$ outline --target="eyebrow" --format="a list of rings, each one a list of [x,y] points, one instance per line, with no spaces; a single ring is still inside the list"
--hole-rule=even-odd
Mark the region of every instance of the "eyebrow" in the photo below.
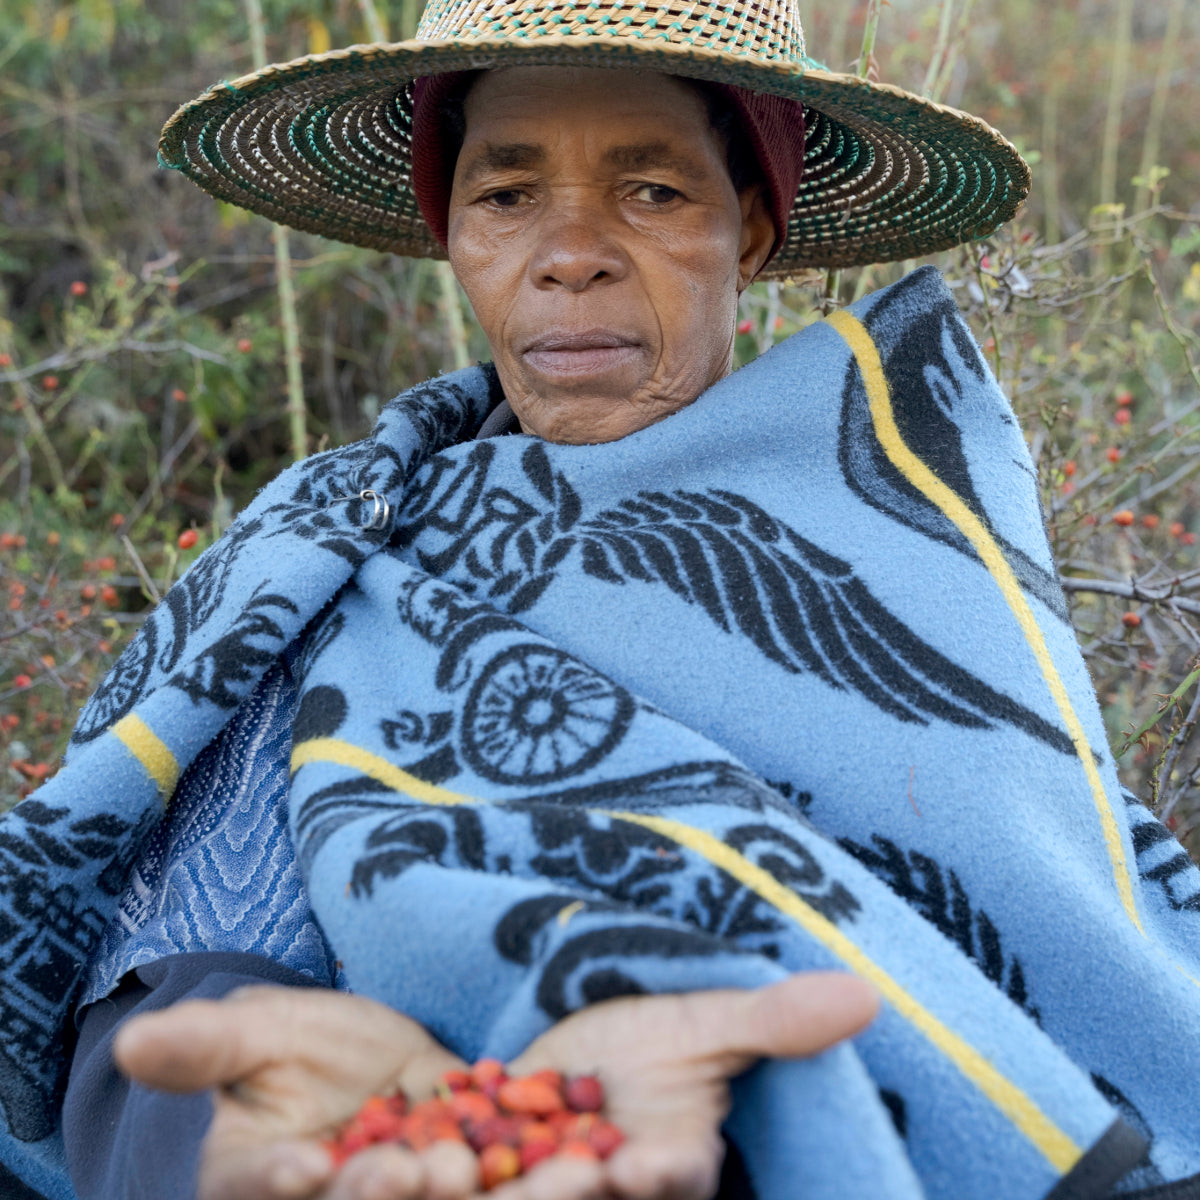
[[[689,156],[675,154],[665,141],[650,142],[615,146],[604,153],[603,161],[607,164],[626,171],[637,171],[653,168],[673,170],[692,180],[703,178],[705,173],[700,165]],[[533,143],[509,143],[505,144],[488,144],[475,155],[465,170],[463,180],[469,183],[490,171],[499,170],[530,169],[540,164],[545,156],[544,147]]]

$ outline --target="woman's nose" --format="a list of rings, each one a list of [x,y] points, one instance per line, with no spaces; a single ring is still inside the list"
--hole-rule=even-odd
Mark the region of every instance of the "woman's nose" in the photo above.
[[[530,265],[535,285],[541,287],[560,287],[573,293],[582,291],[593,284],[617,280],[625,276],[628,265],[627,256],[610,226],[611,217],[598,205],[564,203],[553,207],[541,218],[537,241]]]

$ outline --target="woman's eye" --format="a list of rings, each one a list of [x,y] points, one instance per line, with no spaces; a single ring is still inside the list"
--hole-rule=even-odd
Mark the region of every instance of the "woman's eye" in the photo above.
[[[675,189],[664,185],[645,184],[637,188],[634,194],[636,198],[647,201],[655,205],[664,205],[669,203],[681,194]]]
[[[502,189],[489,194],[486,198],[489,202],[499,207],[509,208],[519,206],[523,193],[516,189]]]

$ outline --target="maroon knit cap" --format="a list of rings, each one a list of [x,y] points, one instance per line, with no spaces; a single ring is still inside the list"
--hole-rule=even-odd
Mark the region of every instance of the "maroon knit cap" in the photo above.
[[[802,103],[725,84],[709,84],[729,101],[737,113],[768,188],[771,213],[776,233],[772,256],[787,238],[788,220],[801,181],[804,155],[804,115]],[[411,158],[413,190],[420,210],[434,237],[445,248],[448,238],[448,212],[455,161],[449,152],[452,141],[442,127],[439,114],[444,102],[469,79],[471,72],[418,77],[414,82]]]

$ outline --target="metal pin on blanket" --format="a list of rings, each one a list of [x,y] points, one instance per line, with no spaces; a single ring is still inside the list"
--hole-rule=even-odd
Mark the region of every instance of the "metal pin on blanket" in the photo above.
[[[356,495],[330,498],[329,504],[333,504],[358,500],[365,503],[370,502],[373,506],[370,518],[363,526],[364,530],[371,531],[387,529],[391,514],[390,505],[385,495],[370,489],[366,489]]]

